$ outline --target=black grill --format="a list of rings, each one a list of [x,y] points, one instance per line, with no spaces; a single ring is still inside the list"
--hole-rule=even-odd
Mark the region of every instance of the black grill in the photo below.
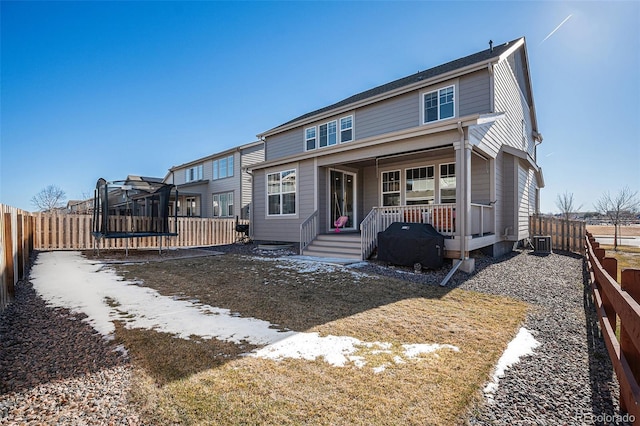
[[[419,269],[423,268],[438,269],[443,265],[444,245],[444,236],[439,233],[429,224],[416,223],[394,222],[384,231],[378,233],[378,252],[377,259],[383,261],[398,265],[413,266]]]

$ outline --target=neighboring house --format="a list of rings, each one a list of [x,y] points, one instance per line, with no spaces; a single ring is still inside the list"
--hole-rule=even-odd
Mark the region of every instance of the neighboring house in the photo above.
[[[211,218],[216,217],[223,218],[227,217],[248,219],[251,202],[251,175],[247,172],[247,168],[257,163],[264,161],[264,145],[262,141],[257,141],[205,157],[171,168],[165,178],[163,182],[175,184],[178,190],[178,216],[203,217]]]
[[[92,214],[94,207],[94,198],[83,200],[68,200],[66,208],[66,212],[70,214]]]
[[[107,196],[109,209],[107,215],[147,215],[155,207],[144,201],[149,193],[155,192],[159,185],[163,183],[162,178],[133,175],[128,175],[125,180],[111,182],[109,186],[109,192]],[[85,200],[85,203],[91,202],[95,203],[96,197],[89,200]],[[93,204],[90,208],[94,209]]]
[[[329,106],[303,115],[258,135],[265,143],[265,162],[252,167],[254,199],[251,219],[253,238],[257,240],[300,242],[304,254],[366,258],[376,249],[377,233],[394,221],[429,222],[446,236],[446,257],[462,259],[469,269],[474,268],[468,252],[479,248],[495,256],[512,250],[515,242],[529,237],[528,217],[539,210],[539,189],[544,186],[542,172],[537,163],[536,147],[542,140],[537,125],[525,41],[520,38],[474,54],[409,76],[355,95]],[[341,233],[334,233],[335,222],[339,216],[348,216]],[[324,233],[343,239],[332,243]]]

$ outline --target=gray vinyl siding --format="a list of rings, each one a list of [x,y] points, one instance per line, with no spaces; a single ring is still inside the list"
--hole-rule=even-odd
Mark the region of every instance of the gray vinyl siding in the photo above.
[[[520,150],[528,152],[530,156],[534,157],[535,153],[534,143],[532,135],[532,127],[531,112],[526,98],[521,90],[518,81],[511,64],[517,64],[511,56],[507,60],[497,63],[494,68],[494,112],[505,112],[505,117],[497,121],[483,137],[483,143],[498,149],[502,145],[508,145]],[[522,120],[525,124],[525,137],[523,141]]]
[[[327,232],[329,228],[328,206],[330,205],[328,197],[329,187],[328,189],[329,170],[324,167],[318,167],[318,209],[319,231],[321,233]]]
[[[265,150],[265,155],[266,161],[269,161],[287,156],[304,152],[304,127],[299,127],[267,138]]]
[[[511,155],[502,153],[503,164],[502,189],[502,211],[503,215],[502,228],[502,232],[506,232],[507,235],[516,235],[518,231],[515,227],[516,225],[516,188],[517,176],[515,166],[515,158]]]
[[[495,178],[495,199],[496,203],[494,204],[495,220],[496,227],[495,231],[496,235],[503,237],[505,234],[505,221],[504,206],[506,198],[504,186],[504,162],[503,153],[499,152],[493,162],[495,173],[494,180]]]
[[[266,170],[256,170],[254,174],[254,198],[253,227],[254,239],[260,241],[299,242],[300,224],[314,212],[314,198],[315,194],[314,185],[314,164],[313,160],[279,166],[275,168]],[[297,169],[296,194],[296,216],[267,216],[266,175],[277,171],[291,170],[289,169]]]
[[[362,177],[361,179],[363,188],[362,193],[363,209],[361,213],[361,221],[370,212],[372,208],[380,205],[379,184],[379,178],[376,173],[376,169],[375,165],[370,167],[367,167],[362,170]]]
[[[207,200],[205,208],[207,213],[205,217],[213,217],[213,194],[227,193],[232,192],[233,194],[234,210],[234,216],[240,215],[241,203],[241,179],[240,154],[238,152],[231,154],[227,154],[211,159],[205,168],[208,168],[211,179],[209,183],[208,193],[206,195]],[[213,161],[230,156],[233,155],[234,161],[234,165],[233,176],[214,180],[212,179],[213,167]],[[204,204],[204,196],[203,198],[203,206]]]
[[[355,138],[356,140],[420,126],[420,104],[418,91],[396,97],[358,109],[355,114],[354,123]]]
[[[241,150],[240,161],[241,165],[239,170],[241,171],[241,210],[237,211],[242,219],[249,219],[249,211],[252,200],[252,176],[243,169],[247,167],[264,161],[264,144]]]
[[[533,183],[534,178],[533,171],[520,163],[518,166],[518,228],[518,240],[524,239],[529,237],[529,216],[535,212],[535,203],[533,208],[531,204],[532,199],[535,200],[535,192],[532,197],[531,192],[535,183]]]
[[[306,128],[323,124],[337,119],[339,126],[339,119],[349,115],[353,116],[354,141],[379,136],[397,131],[419,127],[421,110],[420,93],[427,92],[429,88],[417,90],[362,107],[354,111],[344,113],[308,123],[266,138],[266,160],[270,161],[305,152],[304,132]],[[490,81],[487,71],[479,71],[459,79],[457,98],[456,115],[461,115],[490,112],[491,105],[490,88]],[[457,84],[456,80],[436,85],[433,89],[450,84]],[[316,149],[318,152],[333,149],[330,147]]]
[[[472,154],[471,159],[471,203],[489,204],[490,200],[490,176],[491,176],[490,169],[491,165],[489,160],[485,160],[477,156]]]
[[[487,70],[481,70],[461,77],[459,81],[459,92],[458,96],[459,102],[458,109],[460,117],[473,114],[483,114],[491,112],[491,102],[490,79],[489,74]]]

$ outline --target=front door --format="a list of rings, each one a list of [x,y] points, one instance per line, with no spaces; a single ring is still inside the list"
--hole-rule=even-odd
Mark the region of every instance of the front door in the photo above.
[[[340,228],[354,230],[356,221],[355,179],[356,175],[352,173],[335,170],[331,170],[329,183],[330,187],[330,212],[329,216],[330,220],[329,228],[335,229],[336,221],[342,216],[347,216],[347,222]]]

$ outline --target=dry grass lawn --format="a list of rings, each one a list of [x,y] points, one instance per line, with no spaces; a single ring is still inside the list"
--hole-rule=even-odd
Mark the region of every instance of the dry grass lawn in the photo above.
[[[365,353],[367,364],[361,368],[351,364],[337,368],[321,359],[310,361],[291,359],[278,361],[242,356],[256,347],[213,340],[184,340],[153,331],[117,327],[116,338],[127,346],[138,373],[132,396],[153,424],[201,424],[224,425],[257,424],[319,424],[348,425],[416,424],[447,425],[460,423],[472,403],[480,397],[483,384],[489,379],[494,365],[524,319],[527,306],[521,302],[467,291],[414,284],[393,279],[355,274],[346,269],[301,271],[286,262],[228,254],[223,256],[169,260],[165,262],[117,266],[119,273],[130,279],[141,280],[164,295],[199,300],[206,304],[230,309],[242,316],[267,320],[283,329],[318,332],[322,335],[350,336],[365,341],[392,343],[391,353]],[[401,344],[438,343],[459,346],[459,352],[445,349],[397,364],[393,358],[402,351]],[[383,372],[374,372],[372,367],[386,365]]]
[[[622,246],[618,246],[617,250],[614,250],[614,245],[599,245],[606,250],[606,256],[616,258],[618,262],[618,275],[616,279],[619,283],[621,278],[621,271],[629,268],[640,269],[640,248],[636,247]]]
[[[594,235],[603,236],[614,236],[615,234],[614,226],[610,225],[587,225],[586,230]],[[640,237],[640,226],[634,225],[630,225],[628,226],[620,226],[619,228],[620,236],[627,236]]]

